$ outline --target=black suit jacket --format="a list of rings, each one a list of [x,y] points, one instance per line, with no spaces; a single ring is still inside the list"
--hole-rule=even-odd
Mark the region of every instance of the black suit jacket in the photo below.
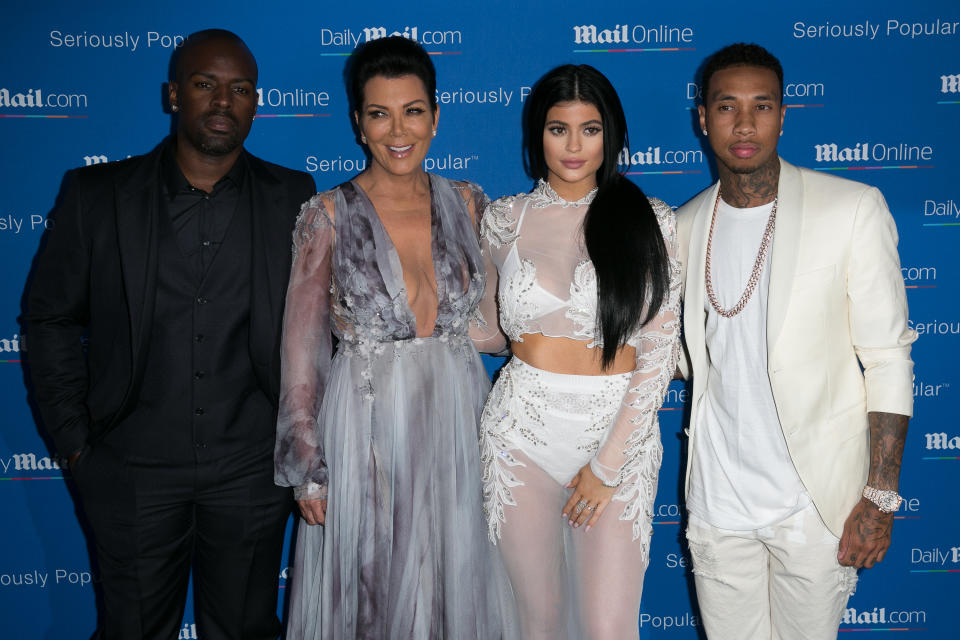
[[[152,326],[158,264],[158,226],[162,144],[148,154],[112,163],[81,168],[68,173],[64,195],[52,214],[55,224],[37,260],[27,302],[26,325],[27,360],[41,417],[60,455],[70,455],[108,432],[131,411],[137,402]],[[245,151],[249,169],[252,223],[251,294],[249,351],[257,379],[265,394],[276,404],[279,392],[279,348],[284,299],[291,259],[291,235],[301,204],[316,192],[312,176],[265,162]],[[85,358],[81,343],[83,336],[89,336]]]

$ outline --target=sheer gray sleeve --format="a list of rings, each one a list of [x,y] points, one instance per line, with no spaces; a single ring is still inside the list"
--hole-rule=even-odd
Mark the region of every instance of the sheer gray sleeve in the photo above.
[[[501,227],[509,224],[512,198],[500,198],[484,207],[480,225],[480,247],[486,273],[486,280],[484,294],[470,324],[469,334],[475,346],[480,353],[500,354],[506,351],[509,343],[499,324],[498,305],[497,299],[499,283],[498,252],[502,253],[505,246],[516,238],[504,239]]]
[[[298,499],[325,497],[327,477],[323,448],[323,435],[317,420],[329,372],[332,346],[330,323],[331,260],[334,228],[319,194],[303,205],[293,236],[293,261],[286,299],[281,350],[281,389],[275,453],[275,481],[276,485],[297,487],[295,494]]]

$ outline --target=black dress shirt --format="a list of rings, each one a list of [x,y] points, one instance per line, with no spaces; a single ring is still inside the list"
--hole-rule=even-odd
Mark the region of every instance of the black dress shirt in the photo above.
[[[176,161],[174,154],[174,145],[170,144],[163,153],[162,170],[164,175],[162,203],[173,225],[179,247],[185,258],[191,263],[198,278],[202,278],[212,262],[223,241],[224,236],[237,207],[241,202],[240,194],[248,171],[245,155],[241,154],[228,173],[215,184],[212,192],[208,193],[191,185],[187,180]]]

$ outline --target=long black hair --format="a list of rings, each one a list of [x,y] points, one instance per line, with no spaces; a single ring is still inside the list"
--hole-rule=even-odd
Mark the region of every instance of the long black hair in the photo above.
[[[611,366],[618,352],[633,333],[658,313],[669,289],[669,268],[668,255],[655,213],[643,191],[619,172],[618,157],[628,144],[626,118],[616,91],[604,75],[590,65],[563,65],[552,70],[537,82],[530,94],[524,117],[524,134],[527,150],[527,168],[532,177],[545,179],[549,176],[542,142],[547,111],[558,103],[576,101],[591,104],[599,111],[602,119],[603,161],[596,174],[598,192],[589,207],[583,222],[584,241],[598,279],[598,308],[596,332],[603,340],[601,365],[605,369]],[[629,153],[624,153],[624,164],[628,163]]]

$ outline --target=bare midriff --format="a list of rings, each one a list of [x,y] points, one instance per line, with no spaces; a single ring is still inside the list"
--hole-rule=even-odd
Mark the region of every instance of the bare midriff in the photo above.
[[[541,334],[522,334],[522,341],[512,342],[511,347],[513,355],[528,364],[536,368],[556,373],[578,375],[612,375],[632,372],[636,367],[634,347],[623,346],[618,352],[611,367],[605,370],[601,366],[601,347],[587,348],[588,342],[561,337],[548,337]]]

